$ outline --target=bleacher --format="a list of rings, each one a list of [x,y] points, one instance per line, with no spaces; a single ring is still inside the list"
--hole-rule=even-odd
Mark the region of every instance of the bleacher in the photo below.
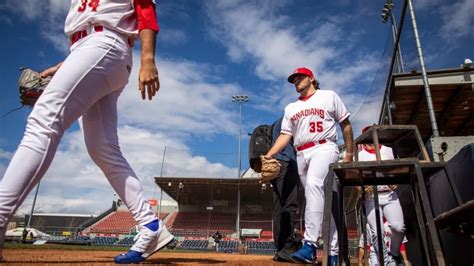
[[[181,249],[200,250],[208,250],[209,241],[208,240],[200,239],[202,240],[196,239],[186,239],[180,244],[179,248]]]
[[[238,250],[238,241],[230,240],[223,240],[219,242],[219,245],[218,252],[233,253],[237,252]]]
[[[134,242],[132,237],[126,237],[124,238],[119,240],[116,244],[116,245],[123,246],[132,246]]]
[[[244,213],[241,218],[240,228],[253,229],[262,229],[261,233],[259,237],[262,238],[266,239],[270,239],[273,237],[272,228],[272,218],[270,213]]]
[[[274,245],[274,242],[266,241],[255,241],[251,240],[253,241],[246,241],[246,244],[248,249],[248,253],[251,254],[272,254],[274,253],[276,249]]]
[[[267,214],[263,213],[245,213],[241,215],[241,220],[240,227],[242,228],[261,229],[264,231],[272,231],[272,217],[270,213]]]
[[[89,236],[68,236],[56,235],[52,235],[47,238],[48,243],[67,244],[87,245],[91,245],[91,240]]]
[[[234,231],[235,223],[235,214],[219,213],[212,213],[210,218],[208,213],[182,212],[176,212],[175,217],[171,216],[170,219],[174,218],[172,222],[166,223],[169,225],[169,229],[173,234],[177,236],[194,237],[206,237],[211,236],[214,232],[218,231],[222,234],[230,234]]]
[[[91,240],[93,241],[92,243],[93,245],[108,246],[114,245],[118,242],[118,238],[114,237],[96,237]]]
[[[115,234],[129,234],[132,228],[137,224],[129,211],[116,211],[107,216],[106,217],[90,227],[87,231],[89,233],[94,233]],[[162,212],[159,216],[162,220],[166,217],[168,213]]]

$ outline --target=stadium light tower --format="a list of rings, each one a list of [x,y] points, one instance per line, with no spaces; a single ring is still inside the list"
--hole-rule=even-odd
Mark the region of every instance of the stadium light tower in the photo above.
[[[383,23],[387,22],[389,17],[390,17],[391,23],[393,40],[394,44],[396,44],[397,34],[398,36],[397,24],[394,16],[392,10],[394,7],[394,3],[390,0],[386,0],[386,4],[385,2],[384,7],[382,10],[381,17]],[[397,61],[398,73],[402,73],[406,71],[404,71],[404,66],[401,49],[400,44],[398,44],[397,49]]]
[[[235,102],[239,104],[239,127],[238,146],[238,176],[236,177],[240,178],[241,172],[241,134],[242,114],[242,104],[248,102],[249,98],[247,95],[233,95],[232,98],[232,102]]]
[[[33,201],[32,206],[28,220],[28,221],[25,227],[28,228],[32,227],[31,226],[32,215],[33,215],[37,198],[39,190],[40,184],[40,182],[37,183],[39,184],[37,184],[35,193]]]
[[[160,174],[160,179],[163,175],[163,169],[165,158],[167,146],[165,146],[164,149],[162,160]],[[158,215],[160,215],[162,207],[162,199],[163,193],[163,189],[160,185],[160,197],[159,208]],[[171,184],[172,183],[169,183],[169,187]],[[155,187],[156,189],[156,186]]]
[[[241,177],[241,135],[242,113],[242,104],[248,102],[249,98],[247,95],[233,95],[232,98],[232,102],[235,102],[239,104],[239,125],[238,146],[238,171],[237,178],[240,179]],[[238,235],[239,240],[240,238],[240,186],[239,181],[238,179],[237,202],[237,212],[236,227],[236,231]]]

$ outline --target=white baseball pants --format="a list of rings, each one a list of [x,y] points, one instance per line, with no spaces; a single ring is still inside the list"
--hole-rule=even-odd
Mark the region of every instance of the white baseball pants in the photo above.
[[[392,232],[390,248],[391,255],[400,256],[400,249],[404,236],[405,227],[403,213],[398,197],[397,193],[390,191],[392,192],[380,193],[378,195],[380,210],[380,219],[381,223],[383,220],[382,216],[386,218]],[[367,214],[367,218],[370,230],[371,242],[376,254],[378,254],[377,234],[376,223],[376,216],[374,198],[370,197],[365,199],[365,206]],[[384,261],[387,262],[389,258],[385,249],[385,244],[384,247]],[[382,233],[383,235],[383,225],[381,225]]]
[[[329,170],[329,164],[336,162],[338,159],[338,146],[334,143],[330,142],[325,144],[319,145],[297,152],[297,160],[299,176],[304,189],[306,202],[305,211],[305,224],[304,241],[308,241],[316,244],[321,232],[324,211],[325,195],[325,189],[333,189],[325,187],[325,180]],[[330,255],[338,255],[339,251],[336,225],[333,215],[331,219],[330,236],[331,240],[330,247]]]
[[[87,148],[92,159],[101,169],[116,192],[127,206],[138,223],[144,225],[156,218],[150,206],[143,196],[142,187],[136,175],[121,153],[118,141],[117,130],[117,100],[121,92],[127,83],[132,63],[131,49],[125,36],[105,28],[103,32],[92,33],[74,44],[71,48],[71,52],[36,103],[28,119],[24,136],[6,171],[0,184],[0,248],[2,247],[5,231],[8,221],[33,188],[44,175],[52,161],[63,133],[75,121],[82,116],[82,127]]]

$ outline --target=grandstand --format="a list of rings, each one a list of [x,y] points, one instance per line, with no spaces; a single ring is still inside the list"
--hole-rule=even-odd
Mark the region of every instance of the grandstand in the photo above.
[[[231,234],[234,232],[235,220],[235,214],[227,213],[210,213],[188,212],[177,212],[174,217],[173,222],[168,224],[169,225],[169,229],[174,235],[179,236],[186,236],[193,237],[197,236],[204,237],[208,237],[215,233],[214,232],[218,231],[224,234]]]
[[[137,225],[130,212],[125,208],[119,208],[118,210],[109,214],[104,218],[82,232],[84,234],[89,234],[93,233],[98,234],[129,234],[133,231],[135,226]],[[168,213],[163,212],[159,214],[160,219],[164,219],[168,214]]]

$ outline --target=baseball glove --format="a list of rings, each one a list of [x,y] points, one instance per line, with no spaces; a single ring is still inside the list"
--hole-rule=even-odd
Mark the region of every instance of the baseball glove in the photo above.
[[[262,154],[260,157],[262,167],[261,168],[261,177],[260,181],[263,183],[269,183],[276,178],[280,172],[281,165],[280,164],[277,159],[269,159],[265,158]]]
[[[20,68],[21,72],[20,77],[18,81],[20,101],[22,105],[26,105],[32,107],[36,102],[51,79],[51,77],[41,78],[40,74],[37,72],[27,68]]]

